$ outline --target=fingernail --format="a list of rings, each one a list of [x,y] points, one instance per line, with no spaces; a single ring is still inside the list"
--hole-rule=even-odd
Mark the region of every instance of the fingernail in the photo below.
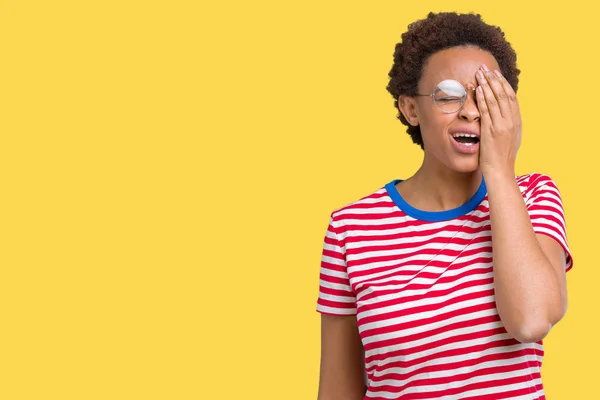
[[[500,78],[501,77],[502,77],[501,73],[499,72],[501,71],[495,70],[494,71],[495,75]]]
[[[480,80],[483,80],[484,79],[484,75],[481,71],[477,71],[477,75]]]
[[[482,67],[483,71],[488,72],[489,72],[489,71],[488,67],[484,64],[482,64],[481,69]]]

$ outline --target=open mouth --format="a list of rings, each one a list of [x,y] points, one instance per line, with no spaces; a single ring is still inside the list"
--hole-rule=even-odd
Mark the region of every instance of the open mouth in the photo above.
[[[479,139],[477,135],[464,133],[457,133],[452,135],[453,139],[459,143],[468,145],[472,145],[478,143],[479,143]]]

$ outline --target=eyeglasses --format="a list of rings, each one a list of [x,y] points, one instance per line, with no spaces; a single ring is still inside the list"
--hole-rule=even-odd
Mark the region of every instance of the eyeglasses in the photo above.
[[[473,88],[465,89],[463,85],[458,81],[449,79],[450,80],[444,80],[438,84],[432,94],[416,94],[416,96],[426,96],[432,98],[436,107],[445,113],[451,113],[458,112],[465,104],[467,97],[467,90],[476,90]]]

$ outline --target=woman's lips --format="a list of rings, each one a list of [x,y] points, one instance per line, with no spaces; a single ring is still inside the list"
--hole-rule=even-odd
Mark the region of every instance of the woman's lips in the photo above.
[[[476,153],[479,149],[479,141],[476,143],[468,143],[470,144],[465,143],[461,143],[456,140],[451,135],[451,142],[452,142],[455,149],[459,152],[465,154],[471,154]]]

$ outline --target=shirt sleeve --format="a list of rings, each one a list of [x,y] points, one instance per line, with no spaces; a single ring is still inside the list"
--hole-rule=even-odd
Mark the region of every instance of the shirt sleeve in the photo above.
[[[566,225],[565,216],[560,193],[556,184],[549,176],[540,174],[532,174],[530,180],[528,189],[529,195],[526,199],[526,204],[533,228],[535,233],[547,235],[557,241],[563,248],[566,254],[565,271],[569,271],[573,265],[573,261],[566,234]]]
[[[338,237],[339,233],[339,229],[335,225],[332,214],[325,237],[324,242],[321,261],[320,274],[319,294],[317,304],[317,311],[323,314],[336,315],[356,315],[356,297],[352,290],[348,277],[346,264],[345,249]]]

